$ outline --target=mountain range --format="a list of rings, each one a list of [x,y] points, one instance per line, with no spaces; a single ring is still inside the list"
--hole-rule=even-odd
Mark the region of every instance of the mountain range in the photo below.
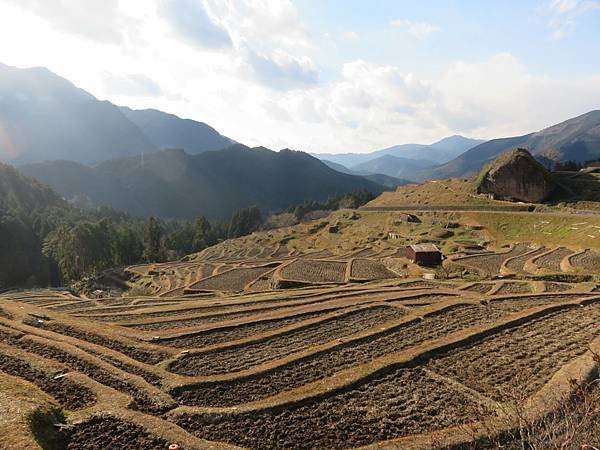
[[[64,159],[87,164],[124,156],[138,155],[145,152],[152,152],[169,147],[184,147],[191,153],[221,149],[230,145],[234,142],[204,123],[181,119],[173,115],[154,110],[138,111],[119,107],[107,101],[100,101],[91,94],[77,87],[69,81],[42,67],[22,69],[0,64],[0,161],[18,164],[47,160]]]
[[[418,144],[403,144],[390,147],[368,153],[340,153],[336,154],[326,153],[312,153],[317,158],[334,162],[350,168],[386,155],[416,160],[422,160],[435,161],[438,163],[443,163],[451,160],[465,151],[478,145],[486,141],[476,139],[472,139],[457,135],[454,135],[443,139],[430,145]]]
[[[107,205],[137,214],[189,219],[201,213],[214,220],[227,219],[233,210],[254,204],[266,211],[274,211],[305,200],[324,200],[329,196],[359,189],[367,189],[375,193],[413,181],[471,176],[502,153],[515,147],[526,147],[537,159],[550,166],[556,161],[572,160],[583,161],[600,157],[600,111],[593,111],[537,132],[520,136],[484,141],[454,135],[429,145],[413,144],[398,145],[370,153],[322,154],[313,155],[287,150],[276,152],[261,147],[252,149],[236,143],[208,125],[153,109],[135,110],[99,100],[70,82],[44,68],[20,69],[0,64],[0,160],[17,165],[26,173],[53,187],[61,196],[92,206]]]
[[[326,200],[331,196],[364,188],[377,195],[384,190],[383,186],[359,176],[337,172],[306,153],[289,150],[273,151],[261,147],[251,148],[237,144],[225,149],[193,155],[181,149],[174,149],[104,161],[92,167],[74,161],[58,160],[23,165],[18,168],[25,174],[35,178],[50,186],[66,198],[91,207],[105,205],[137,215],[152,215],[180,219],[191,219],[201,214],[212,220],[228,220],[233,211],[253,204],[265,212],[280,210],[307,200]]]
[[[415,174],[415,179],[419,181],[430,179],[443,179],[453,177],[466,177],[475,175],[486,165],[508,150],[518,147],[525,148],[540,161],[548,166],[557,161],[573,160],[580,162],[600,158],[600,110],[595,110],[549,127],[537,132],[519,136],[491,140],[472,148],[447,163],[420,171]]]
[[[329,163],[333,163],[338,165],[336,170],[345,170],[356,174],[365,175],[380,174],[402,179],[403,178],[414,180],[414,172],[423,169],[433,167],[441,163],[448,162],[466,151],[484,142],[484,140],[472,139],[457,135],[442,139],[430,145],[414,144],[402,144],[367,153],[345,153],[339,154],[321,153],[312,155]]]
[[[389,188],[395,188],[402,185],[413,183],[412,181],[381,173],[374,172],[372,173],[361,173],[350,169],[340,164],[331,161],[325,160],[320,160],[325,164],[331,168],[339,172],[354,175],[358,175],[362,177]]]

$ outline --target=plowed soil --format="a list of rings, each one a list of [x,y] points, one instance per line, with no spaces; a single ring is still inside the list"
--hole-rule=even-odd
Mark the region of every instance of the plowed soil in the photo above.
[[[184,375],[211,375],[223,373],[240,371],[271,360],[284,357],[309,346],[322,343],[353,334],[389,320],[396,319],[404,316],[406,312],[397,308],[380,306],[356,311],[318,323],[281,335],[238,347],[210,352],[179,359],[170,365],[170,370],[176,373]]]

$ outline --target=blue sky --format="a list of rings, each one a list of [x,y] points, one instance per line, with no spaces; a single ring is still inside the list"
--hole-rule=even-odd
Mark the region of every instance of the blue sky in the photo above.
[[[20,67],[45,66],[102,99],[137,108],[153,107],[211,124],[222,133],[244,143],[278,149],[286,147],[315,152],[363,152],[407,142],[429,143],[451,134],[490,138],[528,133],[600,107],[600,0],[531,0],[515,1],[435,0],[425,1],[381,0],[14,0],[0,2],[0,61]]]
[[[527,0],[519,1],[448,1],[434,0],[426,2],[383,0],[369,2],[358,0],[297,0],[296,4],[301,16],[314,36],[355,32],[360,39],[339,44],[339,53],[321,55],[319,61],[333,77],[342,61],[363,58],[379,64],[395,64],[409,71],[417,68],[425,76],[433,76],[454,60],[478,61],[501,52],[511,52],[518,60],[527,61],[532,70],[556,76],[572,76],[598,73],[600,69],[600,58],[594,57],[600,47],[600,9],[586,13],[557,13],[552,2]],[[407,39],[404,32],[389,26],[390,22],[399,19],[430,24],[438,29],[423,39]],[[553,35],[561,28],[565,33],[559,38]]]

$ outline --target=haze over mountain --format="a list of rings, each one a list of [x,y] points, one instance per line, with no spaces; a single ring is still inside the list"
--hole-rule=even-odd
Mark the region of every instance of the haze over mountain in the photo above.
[[[383,186],[358,176],[344,174],[333,170],[317,159],[305,153],[288,150],[276,152],[263,148],[251,148],[237,144],[223,150],[192,155],[180,149],[160,151],[156,153],[115,159],[103,162],[93,167],[70,161],[51,161],[21,166],[23,172],[49,185],[66,198],[87,202],[92,206],[106,205],[138,215],[154,215],[171,218],[188,219],[203,215],[212,220],[227,220],[235,209],[255,205],[265,211],[276,211],[309,199],[322,201],[336,194],[366,189],[377,195],[384,190]]]
[[[422,159],[412,159],[394,156],[387,154],[360,164],[353,166],[353,170],[360,174],[373,174],[377,173],[399,178],[413,179],[413,175],[416,171],[435,166],[435,162]]]
[[[385,155],[389,155],[404,158],[416,160],[435,161],[439,164],[449,161],[466,151],[486,141],[483,140],[472,139],[456,135],[448,137],[429,145],[419,144],[406,144],[398,145],[367,153],[341,153],[337,154],[325,153],[314,153],[313,156],[340,164],[352,170],[357,166]]]
[[[120,107],[121,111],[147,136],[154,146],[160,149],[173,148],[181,148],[192,154],[197,154],[206,151],[219,150],[232,145],[235,141],[223,136],[213,128],[203,123],[189,119],[183,119],[171,114],[154,109],[136,110],[126,107]]]
[[[339,172],[354,175],[359,175],[369,180],[381,185],[390,188],[394,188],[403,185],[413,183],[409,180],[408,180],[388,175],[382,173],[378,173],[362,174],[354,171],[340,164],[331,161],[325,160],[320,160],[325,164],[331,168]]]
[[[60,205],[64,203],[60,196],[49,187],[30,177],[25,176],[13,167],[9,165],[0,163],[0,212],[11,210],[21,210],[30,212],[37,209],[42,209],[54,205]]]
[[[107,101],[100,101],[89,93],[77,87],[69,81],[42,67],[23,69],[14,68],[0,63],[0,160],[16,164],[55,159],[63,159],[89,163],[147,152],[154,152],[164,147],[175,146],[186,148],[191,153],[223,148],[232,144],[231,140],[223,136],[207,125],[199,122],[181,119],[172,115],[153,110],[139,111],[119,107]]]
[[[423,170],[415,174],[417,180],[434,179],[442,179],[452,177],[462,177],[474,175],[505,151],[518,147],[527,148],[537,159],[550,163],[558,161],[574,160],[579,162],[600,158],[600,110],[595,110],[552,126],[537,132],[520,136],[490,140],[467,151],[453,160],[434,168]]]
[[[34,280],[41,283],[49,282],[53,274],[52,265],[48,259],[42,255],[42,241],[39,234],[47,228],[48,223],[41,218],[44,212],[51,207],[65,206],[66,202],[55,192],[35,179],[25,176],[10,165],[0,163],[0,289],[15,283],[25,283],[31,281],[30,276],[35,275]]]

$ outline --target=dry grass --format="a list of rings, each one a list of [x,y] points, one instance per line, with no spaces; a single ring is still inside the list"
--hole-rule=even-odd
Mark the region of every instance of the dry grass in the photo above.
[[[508,214],[476,212],[478,213],[465,213],[465,217],[469,218],[482,225],[494,240],[500,244],[516,242],[534,242],[552,247],[563,246],[571,246],[583,248],[600,248],[600,216],[596,217],[579,216],[575,215],[568,217],[549,214]]]
[[[570,381],[573,394],[569,400],[543,417],[530,418],[526,407],[528,398],[520,387],[528,384],[527,378],[531,376],[532,372],[523,372],[514,382],[503,391],[503,401],[500,407],[500,411],[503,417],[501,427],[507,430],[499,434],[494,428],[476,426],[465,426],[465,434],[473,436],[473,442],[455,447],[451,447],[455,450],[482,449],[535,450],[559,449],[564,450],[597,450],[600,446],[600,378],[581,386],[575,379]],[[596,365],[600,366],[600,355],[594,354]],[[440,444],[440,448],[447,448]]]
[[[42,408],[47,408],[52,405],[55,404],[51,398],[42,392],[37,390],[34,386],[18,378],[0,373],[0,436],[2,436],[3,444],[4,448],[26,449],[40,449],[29,428],[28,418],[36,411]],[[35,391],[36,395],[32,395],[32,391]]]
[[[395,192],[386,192],[370,202],[367,206],[412,206],[443,205],[447,206],[454,205],[510,205],[510,203],[491,200],[485,195],[475,195],[474,186],[472,180],[451,179],[453,180],[428,181],[418,185],[411,185],[399,186]]]

